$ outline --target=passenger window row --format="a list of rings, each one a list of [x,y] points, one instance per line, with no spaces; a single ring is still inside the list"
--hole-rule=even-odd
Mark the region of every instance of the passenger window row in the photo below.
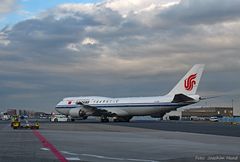
[[[92,100],[91,104],[92,103],[118,103],[118,100]],[[79,105],[82,104],[89,104],[90,103],[89,99],[88,101],[86,101],[82,100],[84,101],[78,101],[75,103]]]
[[[92,103],[117,103],[119,101],[117,100],[93,100]]]

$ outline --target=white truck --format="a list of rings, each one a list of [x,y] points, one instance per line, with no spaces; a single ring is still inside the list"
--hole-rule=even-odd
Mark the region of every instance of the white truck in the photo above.
[[[51,122],[65,122],[69,121],[69,118],[64,115],[60,114],[54,114],[56,115],[52,115],[50,119]]]
[[[1,116],[1,120],[10,120],[11,117],[9,117],[11,116],[5,113],[2,115]]]

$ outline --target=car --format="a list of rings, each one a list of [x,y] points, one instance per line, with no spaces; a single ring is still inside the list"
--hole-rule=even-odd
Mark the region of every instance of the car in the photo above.
[[[56,115],[51,116],[50,121],[53,122],[65,122],[69,121],[68,117],[67,117],[64,115],[58,114],[54,114]]]
[[[10,118],[11,120],[10,115],[4,114],[1,119],[2,120],[10,120]]]
[[[218,122],[218,117],[210,117],[209,120],[213,122]]]

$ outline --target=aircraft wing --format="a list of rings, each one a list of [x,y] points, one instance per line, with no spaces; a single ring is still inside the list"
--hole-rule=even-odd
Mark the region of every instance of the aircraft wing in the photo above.
[[[78,102],[77,105],[80,105],[86,113],[90,115],[90,114],[94,116],[103,116],[101,115],[108,116],[112,116],[115,114],[113,113],[112,113],[104,109],[100,109],[96,107],[84,104],[82,102]]]

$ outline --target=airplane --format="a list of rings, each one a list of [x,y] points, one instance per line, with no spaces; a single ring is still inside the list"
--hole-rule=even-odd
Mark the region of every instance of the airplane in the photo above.
[[[161,118],[167,113],[178,108],[199,102],[202,98],[196,93],[204,68],[204,64],[195,64],[190,70],[176,85],[170,92],[163,96],[141,97],[132,97],[116,98],[96,96],[69,97],[65,98],[56,105],[55,109],[56,111],[69,117],[73,120],[77,118],[86,119],[90,116],[94,116],[99,117],[101,122],[109,122],[109,118],[112,118],[114,122],[129,122],[133,116],[150,116],[156,118]]]

